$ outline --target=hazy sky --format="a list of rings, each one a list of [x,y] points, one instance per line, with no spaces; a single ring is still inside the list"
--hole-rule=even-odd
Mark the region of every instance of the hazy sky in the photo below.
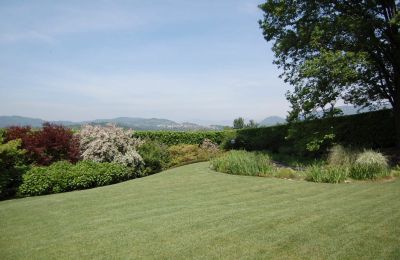
[[[270,44],[264,40],[257,21],[263,16],[256,6],[263,1],[247,0],[195,0],[97,1],[27,1],[1,0],[0,8],[0,115],[18,115],[43,118],[49,120],[84,120],[122,116],[167,118],[178,121],[230,122],[233,118],[241,116],[258,120],[271,115],[285,116],[289,106],[283,94],[289,89],[278,77],[280,71],[272,64],[273,56]]]

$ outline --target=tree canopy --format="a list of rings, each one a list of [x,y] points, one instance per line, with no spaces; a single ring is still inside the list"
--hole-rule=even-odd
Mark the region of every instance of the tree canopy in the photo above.
[[[264,13],[263,19],[259,21],[264,37],[268,41],[273,41],[273,50],[275,54],[274,63],[284,70],[281,76],[284,80],[294,86],[294,90],[287,93],[287,98],[293,107],[288,116],[288,120],[297,120],[311,115],[318,109],[322,109],[326,115],[333,115],[338,112],[334,107],[339,100],[355,105],[366,106],[372,106],[386,102],[390,103],[394,110],[398,135],[400,140],[400,15],[400,1],[390,0],[311,0],[307,1],[285,0],[269,0],[259,6]]]
[[[245,123],[243,118],[241,117],[234,119],[233,124],[233,128],[236,129],[241,129],[245,127]]]

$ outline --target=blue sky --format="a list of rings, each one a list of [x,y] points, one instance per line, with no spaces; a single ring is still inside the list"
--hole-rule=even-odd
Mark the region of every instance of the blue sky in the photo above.
[[[278,77],[280,71],[272,64],[273,56],[270,44],[264,40],[257,21],[263,16],[256,6],[263,1],[246,0],[190,1],[186,0],[140,1],[13,1],[1,0],[0,8],[0,115],[18,115],[43,118],[49,120],[86,120],[121,116],[166,118],[178,121],[192,121],[202,123],[227,123],[239,116],[259,120],[271,115],[285,116],[289,107],[284,95],[289,88]]]

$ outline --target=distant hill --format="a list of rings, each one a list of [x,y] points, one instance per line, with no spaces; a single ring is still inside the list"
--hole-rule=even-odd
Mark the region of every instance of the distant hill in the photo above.
[[[278,116],[271,116],[266,118],[260,122],[259,123],[260,126],[272,126],[278,124],[283,124],[287,121],[283,118]]]
[[[349,105],[346,105],[342,106],[337,106],[336,108],[342,109],[343,115],[352,115],[362,113],[370,112],[371,110],[368,108],[356,107]],[[259,122],[260,127],[261,126],[272,126],[278,124],[285,124],[286,122],[287,121],[283,118],[278,116],[270,116]],[[321,117],[323,113],[321,111],[317,111],[316,114],[319,117]],[[388,109],[391,107],[387,106],[382,106],[378,109]]]
[[[377,107],[373,109],[360,107],[361,106],[356,106],[356,107],[349,105],[344,105],[335,107],[342,110],[342,115],[346,116],[347,115],[352,115],[361,113],[365,113],[376,110],[386,109],[390,109],[391,107],[387,105],[383,105],[379,107]],[[315,115],[319,116],[320,118],[323,114],[323,112],[319,110],[320,111],[317,111]]]
[[[71,121],[50,121],[50,123],[54,123],[70,127],[78,128],[79,127],[86,124],[101,125],[105,125],[111,123],[115,124],[118,126],[126,128],[131,128],[137,130],[172,130],[176,131],[193,130],[211,130],[216,128],[203,126],[197,124],[186,122],[182,123],[178,123],[171,120],[166,119],[150,118],[150,119],[134,117],[117,117],[119,118],[107,119],[98,119],[90,121],[73,122]],[[34,118],[25,117],[17,116],[0,116],[0,128],[12,126],[24,126],[41,127],[45,120]]]
[[[40,127],[45,121],[41,119],[33,118],[18,116],[0,116],[0,127],[2,128],[10,126],[24,126],[29,125],[33,127]]]

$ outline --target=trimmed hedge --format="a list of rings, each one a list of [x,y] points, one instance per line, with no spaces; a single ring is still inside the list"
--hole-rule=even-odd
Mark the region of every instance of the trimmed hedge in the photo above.
[[[332,143],[340,144],[347,146],[377,149],[382,148],[394,147],[396,143],[395,134],[395,128],[392,110],[381,110],[367,113],[308,121],[262,128],[248,129],[237,130],[236,142],[234,148],[238,149],[255,150],[269,150],[275,152],[280,152],[300,154],[311,154],[306,148],[310,144],[317,143],[324,148]],[[323,140],[328,136],[333,136],[332,140]]]
[[[228,138],[233,135],[234,135],[234,131],[200,131],[188,132],[166,131],[135,131],[133,135],[134,137],[139,138],[143,140],[148,139],[160,142],[170,146],[172,145],[185,144],[200,144],[205,140],[203,139],[208,139],[215,143],[220,144]]]
[[[64,192],[68,191],[85,189],[112,184],[141,176],[132,168],[112,163],[102,163],[87,161],[81,161],[76,164],[72,164],[66,161],[60,161],[48,166],[38,166],[34,167],[24,174],[22,183],[19,189],[19,194],[23,196],[31,196],[48,194]]]

